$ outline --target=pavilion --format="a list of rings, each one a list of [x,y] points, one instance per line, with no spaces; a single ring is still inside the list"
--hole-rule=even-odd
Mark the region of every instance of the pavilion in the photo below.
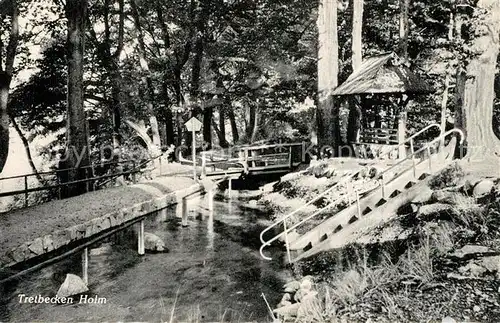
[[[426,83],[423,79],[409,69],[395,53],[387,53],[365,59],[359,69],[348,77],[346,81],[334,90],[333,96],[340,97],[349,97],[356,107],[358,115],[354,117],[362,124],[355,129],[355,140],[351,140],[352,144],[394,145],[404,143],[406,136],[407,106],[410,99],[417,95],[422,95],[434,92],[431,86]],[[399,158],[405,158],[405,146],[399,152]],[[350,123],[357,120],[350,117]],[[380,104],[381,100],[385,104]]]

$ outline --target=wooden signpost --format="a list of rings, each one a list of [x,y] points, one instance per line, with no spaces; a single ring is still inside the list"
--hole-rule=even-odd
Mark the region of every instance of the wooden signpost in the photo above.
[[[187,130],[192,132],[192,149],[193,171],[193,177],[195,181],[197,181],[196,162],[196,132],[201,130],[202,124],[203,123],[196,118],[197,117],[191,117],[185,124],[185,128],[186,126]]]

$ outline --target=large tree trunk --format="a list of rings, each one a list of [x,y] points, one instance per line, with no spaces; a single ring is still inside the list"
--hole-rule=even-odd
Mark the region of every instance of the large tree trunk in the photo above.
[[[10,86],[14,71],[14,62],[19,40],[19,19],[17,1],[12,0],[10,4],[11,27],[10,32],[9,42],[6,49],[5,68],[2,65],[2,54],[0,51],[0,173],[1,173],[7,160],[9,149],[9,127],[8,104]],[[0,50],[4,47],[0,36]]]
[[[466,155],[467,169],[482,175],[498,176],[500,169],[500,141],[493,132],[493,107],[495,96],[494,86],[496,69],[500,46],[500,2],[496,0],[480,0],[477,5],[479,10],[485,11],[481,18],[476,20],[475,24],[483,33],[471,43],[472,52],[476,53],[467,66],[462,109],[463,122],[462,126],[466,134],[466,144],[467,150]]]
[[[323,146],[331,146],[334,150],[334,154],[339,144],[340,135],[339,118],[339,110],[334,101],[332,93],[338,84],[338,45],[337,22],[337,0],[320,0],[318,18],[317,22],[319,37],[318,66],[318,106],[317,121],[319,140],[319,144]]]
[[[362,37],[363,15],[364,0],[353,0],[353,14],[352,37],[352,69],[354,74],[359,69],[362,63]],[[350,100],[349,104],[350,106],[347,131],[347,143],[349,144],[357,141],[361,124],[362,112],[359,106],[355,100]],[[359,96],[356,100],[360,101],[362,100]]]
[[[353,0],[353,14],[352,37],[352,66],[353,72],[358,70],[362,63],[362,34],[363,18],[363,14],[364,0]]]
[[[138,8],[136,2],[138,0],[133,0],[130,2],[132,9],[132,13],[138,37],[140,66],[144,74],[144,78],[147,88],[145,101],[146,101],[147,110],[149,117],[153,141],[156,151],[151,151],[150,153],[152,157],[156,157],[160,152],[161,142],[158,123],[153,106],[154,98],[154,89],[148,62],[147,59],[146,47]]]
[[[87,0],[66,0],[66,15],[68,22],[67,46],[68,48],[68,91],[67,114],[67,127],[66,168],[76,168],[68,173],[68,181],[75,181],[84,179],[89,175],[85,167],[90,165],[90,158],[88,146],[88,132],[84,107],[84,83],[83,85],[84,63],[85,25],[87,10]],[[87,185],[83,183],[68,186],[68,194],[72,196],[87,192]]]

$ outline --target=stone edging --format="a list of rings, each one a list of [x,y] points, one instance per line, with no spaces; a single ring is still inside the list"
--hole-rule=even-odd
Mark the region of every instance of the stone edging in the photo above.
[[[0,268],[5,267],[10,267],[18,263],[23,262],[52,251],[56,250],[73,242],[83,239],[89,238],[101,232],[128,222],[148,213],[159,211],[167,207],[178,203],[184,197],[204,190],[203,186],[199,184],[195,184],[185,189],[175,191],[168,193],[163,196],[155,198],[126,207],[119,210],[62,230],[58,230],[32,241],[26,242],[17,247],[10,250],[5,254],[0,256]]]

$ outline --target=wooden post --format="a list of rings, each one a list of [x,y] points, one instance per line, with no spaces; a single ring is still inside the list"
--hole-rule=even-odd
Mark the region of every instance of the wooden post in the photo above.
[[[194,128],[193,127],[192,134],[192,151],[193,169],[193,179],[197,182],[196,162],[196,132]]]
[[[139,225],[138,242],[138,254],[142,256],[143,255],[145,254],[145,250],[144,235],[144,220],[141,220]]]
[[[302,142],[302,146],[301,157],[302,163],[305,163],[306,161],[306,152],[307,148],[306,146],[306,142]]]
[[[230,199],[232,198],[232,178],[229,178],[228,185],[228,192],[229,190],[228,194]]]
[[[248,158],[249,157],[248,150],[246,147],[244,150],[244,163],[243,161],[244,169],[244,173],[247,174],[249,173]]]
[[[213,212],[214,208],[214,193],[213,189],[209,189],[208,194],[208,207],[210,212]]]
[[[414,178],[416,178],[416,164],[415,157],[414,146],[414,142],[412,138],[410,141],[410,146],[411,152],[410,152],[412,157],[410,158],[412,158],[413,172]]]
[[[202,165],[201,176],[202,178],[206,177],[206,154],[202,152],[201,154],[202,160]]]
[[[293,161],[292,146],[290,146],[289,149],[289,168],[292,169],[293,167]]]
[[[88,256],[88,248],[85,248],[82,254],[82,279],[86,286],[87,285],[88,287],[88,265],[89,261]]]
[[[136,160],[132,161],[132,180],[134,184],[137,182],[136,173],[136,165],[135,161]]]
[[[406,134],[406,130],[407,112],[403,109],[400,113],[398,123],[398,141],[399,145],[401,145],[399,149],[399,159],[403,159],[406,158],[406,147],[403,143],[405,142],[406,138],[405,139]]]
[[[24,206],[27,207],[28,205],[28,191],[27,193],[28,187],[28,181],[27,176],[24,176],[24,180],[25,194],[25,201]]]
[[[182,210],[181,208],[182,216],[182,225],[183,227],[187,227],[188,225],[188,217],[187,204],[187,200],[186,198],[182,198]]]

